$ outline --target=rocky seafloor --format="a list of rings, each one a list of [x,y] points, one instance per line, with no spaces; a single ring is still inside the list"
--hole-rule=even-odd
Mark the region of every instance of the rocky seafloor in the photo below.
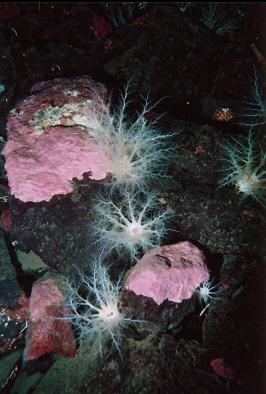
[[[251,197],[243,198],[233,185],[219,187],[225,172],[223,147],[232,141],[246,136],[251,128],[264,152],[265,108],[264,92],[265,84],[265,3],[212,3],[169,3],[100,3],[33,3],[27,4],[5,3],[0,6],[0,44],[3,49],[0,61],[1,104],[0,142],[3,153],[0,163],[0,197],[1,219],[0,248],[0,384],[2,393],[163,393],[206,394],[210,393],[257,394],[265,392],[265,257],[265,206]],[[40,195],[48,195],[52,183],[59,187],[58,182],[47,183],[38,169],[45,165],[44,155],[34,155],[34,165],[29,177],[25,179],[28,167],[16,165],[12,167],[20,188],[15,188],[6,152],[8,141],[15,141],[12,151],[17,158],[22,147],[29,146],[32,127],[29,118],[36,108],[28,98],[38,96],[48,80],[48,88],[56,85],[55,79],[74,85],[77,78],[93,80],[112,94],[111,107],[117,104],[120,92],[129,81],[132,94],[128,112],[132,120],[147,96],[155,106],[147,115],[150,120],[158,118],[155,126],[163,133],[174,133],[172,141],[174,151],[165,170],[165,176],[151,181],[149,186],[153,192],[160,196],[161,206],[172,214],[172,219],[163,241],[167,245],[189,241],[201,250],[212,279],[222,292],[205,310],[195,295],[181,303],[166,300],[158,306],[151,298],[128,292],[123,293],[122,305],[137,318],[148,320],[146,326],[126,327],[122,335],[122,356],[107,342],[103,355],[96,361],[88,347],[80,345],[76,334],[68,322],[46,318],[59,312],[48,301],[61,300],[61,280],[75,273],[75,267],[88,272],[94,254],[91,223],[93,202],[106,186],[101,180],[91,180],[88,172],[81,178],[79,172],[67,192],[56,193],[52,198],[19,200],[28,187],[47,187]],[[115,252],[109,259],[113,280],[136,264],[123,255],[117,259]],[[63,106],[58,91],[57,101],[38,97],[39,108]],[[66,130],[73,126],[65,118],[63,124],[51,125]],[[71,149],[63,161],[77,160]],[[88,115],[82,105],[75,114]],[[52,154],[58,158],[62,152],[59,148]],[[17,116],[22,120],[19,127],[14,123]],[[32,184],[32,174],[37,174],[38,180]],[[38,309],[39,314],[34,322],[33,313]],[[76,100],[74,92],[68,100]]]

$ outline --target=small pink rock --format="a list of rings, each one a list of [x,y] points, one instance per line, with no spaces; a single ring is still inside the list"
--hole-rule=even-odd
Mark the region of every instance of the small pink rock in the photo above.
[[[25,357],[26,360],[31,360],[51,352],[56,352],[64,356],[73,357],[76,352],[76,346],[73,331],[70,323],[65,320],[57,319],[69,312],[67,308],[62,308],[62,303],[66,299],[52,278],[48,278],[40,282],[36,282],[33,286],[32,293],[30,298],[29,319],[29,323],[26,342]]]
[[[228,380],[234,380],[235,371],[231,368],[224,365],[224,361],[223,358],[216,358],[218,359],[213,359],[210,363],[211,366],[215,374],[219,376]]]
[[[209,273],[204,261],[204,257],[201,251],[194,245],[187,241],[171,245],[162,246],[147,252],[142,258],[129,272],[125,285],[125,289],[133,291],[135,294],[150,297],[159,305],[167,300],[179,303],[186,299],[190,299],[195,290],[201,283],[209,278]]]
[[[226,290],[230,288],[230,284],[224,281],[221,283],[222,288]]]
[[[32,89],[33,94],[17,104],[16,108],[9,113],[7,126],[8,132],[8,141],[3,151],[6,161],[6,168],[12,195],[24,202],[48,201],[55,195],[72,193],[73,187],[72,182],[74,177],[81,181],[85,172],[90,174],[90,178],[94,180],[103,180],[110,171],[93,138],[94,114],[95,110],[102,112],[107,110],[99,97],[103,98],[106,94],[106,90],[103,85],[97,84],[87,77],[69,79],[57,79],[37,84]]]

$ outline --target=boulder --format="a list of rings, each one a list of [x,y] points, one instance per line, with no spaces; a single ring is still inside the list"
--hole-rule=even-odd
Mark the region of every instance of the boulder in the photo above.
[[[12,195],[24,202],[30,201],[35,202],[48,201],[55,195],[70,193],[73,189],[72,178],[82,179],[84,173],[90,173],[90,179],[99,180],[105,179],[108,172],[108,168],[99,151],[98,147],[93,138],[94,111],[105,111],[106,109],[99,97],[103,98],[107,91],[103,85],[97,84],[90,79],[85,77],[70,79],[57,79],[35,85],[32,90],[33,94],[22,101],[9,113],[7,126],[8,134],[8,141],[3,151],[6,161],[6,168]]]
[[[209,278],[209,273],[204,261],[204,257],[200,249],[191,243],[187,241],[171,245],[167,245],[156,248],[146,253],[138,263],[130,270],[124,286],[126,290],[130,290],[139,295],[152,298],[155,303],[159,305],[166,300],[172,301],[176,303],[180,303],[184,300],[190,299],[197,288],[201,283]]]
[[[76,344],[70,321],[62,319],[69,311],[68,308],[62,306],[65,300],[65,297],[60,289],[59,282],[63,279],[58,275],[46,274],[44,277],[34,283],[30,299],[29,318],[24,357],[25,361],[33,360],[41,356],[52,352],[56,352],[64,356],[73,357],[76,352]]]

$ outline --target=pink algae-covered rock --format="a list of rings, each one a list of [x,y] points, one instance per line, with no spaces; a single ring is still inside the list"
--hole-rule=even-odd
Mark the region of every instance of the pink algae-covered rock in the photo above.
[[[106,90],[103,85],[97,84],[87,77],[70,79],[57,79],[37,84],[32,89],[32,95],[22,101],[10,112],[7,125],[8,133],[8,141],[3,151],[6,161],[6,168],[12,194],[22,201],[29,202],[49,201],[54,195],[70,193],[73,189],[72,184],[73,177],[82,180],[84,172],[90,173],[90,179],[99,180],[105,179],[109,169],[99,150],[93,138],[93,111],[107,111],[102,100],[106,94]]]
[[[183,300],[189,299],[201,283],[209,278],[209,273],[204,261],[204,257],[201,251],[194,245],[187,241],[171,245],[168,245],[156,248],[146,253],[142,258],[130,271],[125,283],[125,289],[133,291],[135,294],[150,297],[159,305],[163,303],[166,299],[180,304]]]
[[[69,312],[68,308],[61,306],[65,299],[64,296],[53,279],[48,277],[41,281],[34,283],[30,299],[29,314],[29,323],[26,342],[25,357],[26,361],[34,359],[51,352],[57,352],[64,356],[74,357],[76,350],[76,346],[73,331],[70,322],[65,320],[59,319]]]

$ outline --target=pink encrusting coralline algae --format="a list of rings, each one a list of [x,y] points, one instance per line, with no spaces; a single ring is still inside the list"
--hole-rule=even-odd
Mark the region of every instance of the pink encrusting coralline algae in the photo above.
[[[166,300],[172,301],[178,303],[190,298],[201,283],[209,278],[209,273],[205,263],[203,254],[198,247],[187,241],[171,245],[167,245],[156,248],[146,253],[138,263],[130,270],[126,280],[124,288],[132,291],[137,295],[141,295],[152,298],[159,306]]]
[[[71,193],[73,189],[73,177],[82,180],[84,173],[88,173],[91,180],[103,180],[110,171],[93,138],[94,113],[107,111],[103,99],[107,93],[104,86],[96,83],[87,77],[69,79],[57,79],[37,84],[32,89],[33,94],[18,104],[9,114],[7,127],[8,131],[8,141],[3,151],[6,161],[6,168],[12,195],[24,202],[49,201],[54,195]]]
[[[65,300],[65,298],[58,286],[52,277],[48,277],[34,283],[30,299],[28,325],[25,353],[24,354],[25,361],[35,359],[47,353],[56,352],[64,356],[73,357],[76,353],[76,345],[73,330],[69,321],[61,319],[63,316],[69,314],[70,312],[69,308],[62,306]]]

